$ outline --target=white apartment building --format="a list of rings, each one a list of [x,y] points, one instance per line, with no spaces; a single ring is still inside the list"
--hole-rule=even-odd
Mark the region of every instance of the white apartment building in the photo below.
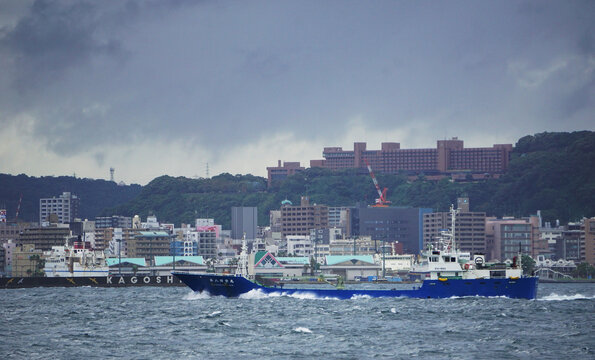
[[[63,224],[73,222],[76,217],[78,217],[79,207],[79,198],[75,195],[69,192],[64,192],[59,197],[45,198],[40,199],[39,225],[48,224],[50,215],[54,215],[57,216],[58,222]]]

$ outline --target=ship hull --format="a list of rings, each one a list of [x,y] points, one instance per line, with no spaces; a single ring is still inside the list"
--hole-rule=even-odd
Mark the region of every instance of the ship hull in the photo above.
[[[298,294],[311,295],[322,298],[350,299],[356,297],[398,297],[421,298],[442,298],[476,296],[520,298],[525,299],[535,299],[537,294],[538,277],[527,277],[515,279],[508,278],[490,279],[471,279],[426,280],[418,287],[407,290],[397,289],[383,290],[357,289],[302,289],[275,287],[267,287],[261,286],[241,276],[202,274],[172,273],[195,292],[207,292],[211,295],[215,296],[236,297],[254,290],[267,294],[293,295]]]

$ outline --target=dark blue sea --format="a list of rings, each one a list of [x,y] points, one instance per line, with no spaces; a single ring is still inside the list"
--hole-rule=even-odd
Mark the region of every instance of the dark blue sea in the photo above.
[[[405,298],[341,300],[278,296],[251,296],[239,299],[231,299],[194,294],[186,287],[95,288],[41,288],[10,290],[0,290],[0,359],[100,359],[111,358],[144,359],[408,359],[413,357],[425,359],[595,359],[595,284],[539,284],[538,300],[522,300],[495,298],[410,299]]]

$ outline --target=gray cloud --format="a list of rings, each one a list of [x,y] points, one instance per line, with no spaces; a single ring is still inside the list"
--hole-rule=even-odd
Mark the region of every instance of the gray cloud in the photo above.
[[[102,146],[100,161],[109,156],[109,147],[147,141],[183,142],[211,152],[214,158],[222,158],[239,146],[281,133],[290,133],[297,139],[316,139],[332,146],[337,139],[351,130],[345,127],[353,117],[364,119],[366,128],[388,132],[401,129],[420,129],[407,139],[382,139],[418,146],[433,146],[434,140],[448,135],[481,142],[482,134],[500,134],[503,143],[530,133],[552,130],[593,129],[595,3],[587,1],[542,1],[500,2],[481,1],[427,2],[392,1],[368,3],[339,1],[315,2],[250,2],[138,1],[116,2],[92,1],[35,1],[27,12],[14,10],[14,19],[4,16],[0,33],[0,66],[7,71],[0,73],[0,124],[10,121],[12,115],[26,112],[36,118],[34,133],[46,142],[50,151],[67,156]]]

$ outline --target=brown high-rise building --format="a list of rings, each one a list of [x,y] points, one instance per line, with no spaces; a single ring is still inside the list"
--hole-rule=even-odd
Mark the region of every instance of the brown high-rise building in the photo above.
[[[57,225],[59,226],[54,226],[31,228],[24,229],[20,235],[16,245],[30,244],[33,245],[36,250],[47,251],[51,250],[53,246],[63,246],[71,235],[71,230],[66,226]]]
[[[486,212],[473,212],[469,211],[469,202],[468,198],[458,198],[457,202],[459,212],[455,220],[455,239],[459,250],[473,254],[486,253],[486,235],[485,230]],[[449,229],[452,227],[451,220],[451,216],[449,212],[436,212],[434,213],[427,213],[423,214],[423,245],[425,249],[430,244],[434,244],[443,229]]]
[[[496,176],[505,172],[508,168],[510,155],[512,148],[512,144],[497,144],[489,148],[464,148],[464,142],[456,138],[448,140],[438,140],[436,148],[418,149],[401,149],[400,143],[381,143],[381,150],[366,150],[366,143],[354,143],[354,151],[345,151],[340,147],[325,147],[323,151],[324,160],[311,160],[310,166],[327,168],[333,170],[352,168],[366,168],[366,160],[375,172],[393,174],[403,173],[408,174],[414,174],[423,173],[427,175],[438,175],[464,173]]]
[[[324,229],[328,228],[328,207],[324,205],[310,205],[308,197],[303,196],[301,199],[301,203],[298,207],[285,202],[281,208],[281,230],[282,236],[293,235],[310,235],[310,229]]]
[[[139,231],[133,239],[128,240],[127,246],[128,256],[133,258],[138,257],[143,257],[147,260],[151,261],[156,256],[170,256],[170,249],[171,237],[166,231]]]

